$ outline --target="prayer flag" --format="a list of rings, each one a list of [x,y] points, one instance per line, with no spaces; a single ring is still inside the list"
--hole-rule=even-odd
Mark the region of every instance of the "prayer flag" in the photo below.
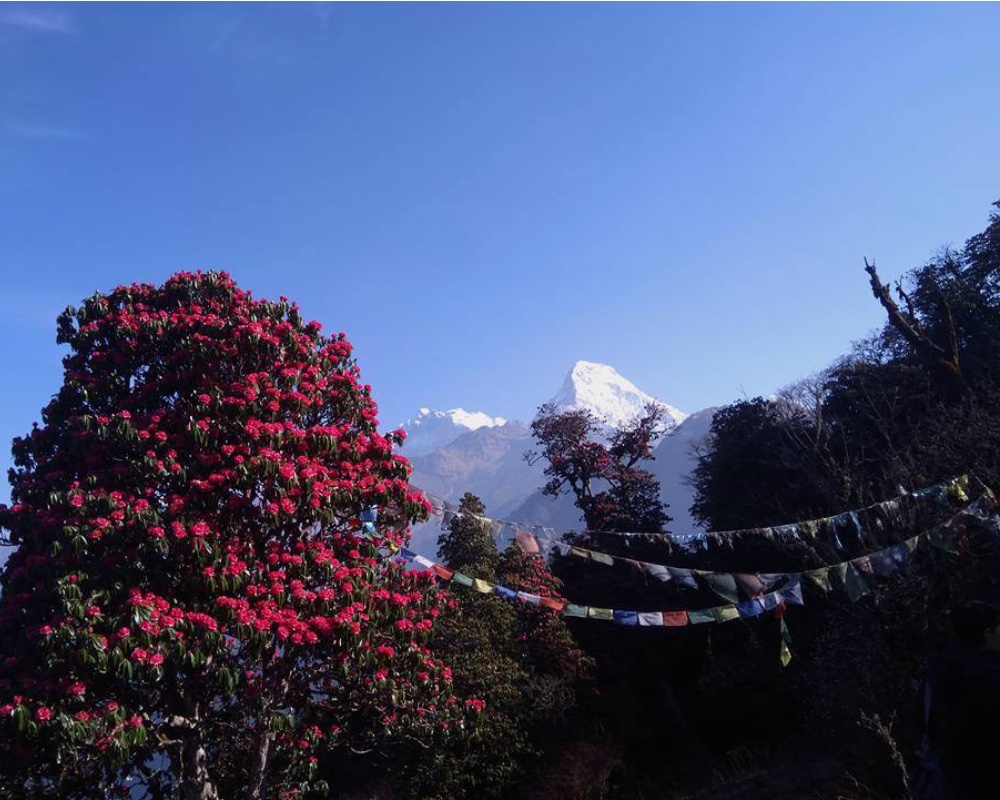
[[[788,604],[797,605],[804,605],[802,591],[801,580],[800,576],[790,576],[789,582],[780,589],[781,599]]]
[[[665,626],[674,627],[686,626],[688,622],[689,613],[682,610],[678,610],[674,611],[662,611],[663,623]]]
[[[663,582],[671,581],[671,576],[667,567],[663,565],[644,562],[638,562],[643,570],[656,580]]]
[[[780,658],[783,667],[787,667],[792,658],[792,654],[790,649],[791,641],[790,633],[783,616],[780,620],[780,631],[781,639]]]
[[[527,554],[536,554],[540,552],[539,546],[537,540],[532,534],[522,531],[518,531],[515,535],[515,542],[522,551]]]
[[[855,602],[862,597],[870,592],[870,588],[862,575],[851,562],[846,562],[835,567],[851,602]]]
[[[567,603],[563,611],[563,615],[567,617],[571,617],[584,618],[588,616],[588,607],[585,606]]]
[[[667,570],[671,577],[681,585],[691,588],[697,588],[697,584],[693,576],[692,570],[684,568],[667,567]]]
[[[540,601],[540,605],[547,608],[557,611],[562,611],[566,604],[564,601],[549,597],[543,597]]]
[[[776,609],[783,601],[780,592],[771,592],[764,595],[761,599],[761,603],[765,611],[770,611]]]
[[[740,617],[749,618],[760,616],[765,610],[761,600],[757,598],[752,598],[739,603],[736,607]]]
[[[615,624],[627,626],[637,626],[639,623],[637,612],[625,610],[615,610],[613,613],[613,620]]]
[[[739,596],[736,581],[733,575],[725,573],[701,572],[696,572],[696,574],[703,578],[709,586],[717,595],[733,604],[739,602]]]
[[[829,568],[823,567],[804,573],[813,583],[825,593],[831,592],[832,587],[829,577]]]
[[[740,573],[734,573],[733,577],[738,585],[743,591],[747,598],[756,598],[763,594],[766,587],[764,582],[760,576],[754,574]]]
[[[850,562],[861,572],[869,575],[873,574],[874,569],[870,557],[866,555],[854,559]]]
[[[613,609],[593,607],[588,607],[588,618],[611,621],[614,619],[614,614]]]
[[[663,615],[659,612],[638,612],[638,622],[639,626],[663,626]]]

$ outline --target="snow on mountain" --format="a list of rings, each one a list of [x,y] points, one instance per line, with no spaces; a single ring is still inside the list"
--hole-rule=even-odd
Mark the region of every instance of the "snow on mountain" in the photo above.
[[[528,465],[523,458],[524,452],[532,446],[531,432],[523,423],[512,421],[502,426],[484,427],[468,432],[430,453],[410,458],[413,470],[410,480],[413,485],[454,503],[466,492],[472,492],[482,500],[490,517],[503,518],[544,482],[541,465]],[[440,531],[438,524],[434,522],[416,526],[413,531],[413,549],[432,555],[436,550],[436,541]]]
[[[401,425],[410,434],[401,453],[412,460],[412,484],[456,504],[467,490],[482,498],[488,516],[530,524],[567,528],[580,526],[580,513],[569,496],[552,498],[541,494],[543,463],[527,464],[522,454],[535,446],[529,428],[522,423],[456,409],[444,412],[421,408],[417,417]],[[550,402],[560,411],[585,408],[610,429],[629,423],[642,414],[646,405],[653,402],[664,408],[672,431],[656,447],[656,460],[646,465],[661,481],[661,498],[670,504],[669,512],[676,520],[668,528],[677,531],[691,530],[694,524],[688,512],[692,494],[685,478],[695,464],[690,446],[707,433],[714,408],[689,415],[645,393],[610,366],[579,360],[568,374],[559,391]],[[414,527],[412,546],[416,551],[433,558],[440,529],[435,521]]]
[[[611,366],[580,360],[575,363],[557,394],[549,402],[560,411],[583,409],[590,412],[609,428],[617,428],[632,421],[642,414],[645,406],[650,403],[661,406],[675,426],[681,423],[689,416],[678,409],[647,394],[621,375]]]
[[[470,431],[506,425],[506,420],[501,417],[493,417],[481,412],[469,412],[461,408],[439,411],[423,407],[418,410],[417,416],[400,424],[408,435],[401,452],[408,457],[425,455],[449,444]]]
[[[672,518],[666,529],[676,533],[691,533],[701,529],[690,514],[690,507],[694,499],[693,487],[688,483],[688,477],[697,464],[694,448],[709,434],[716,408],[706,408],[690,415],[660,440],[653,453],[654,460],[639,465],[651,472],[660,483],[660,499],[668,505],[668,513]],[[570,492],[554,498],[542,494],[539,488],[524,498],[523,503],[510,512],[510,519],[561,529],[579,529],[582,525],[582,516]]]

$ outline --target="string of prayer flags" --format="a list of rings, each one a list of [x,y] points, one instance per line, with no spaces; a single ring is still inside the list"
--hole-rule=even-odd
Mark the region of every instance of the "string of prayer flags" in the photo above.
[[[697,553],[705,549],[710,538],[718,537],[731,538],[736,535],[752,535],[782,539],[796,538],[817,539],[822,531],[829,531],[831,543],[839,553],[846,554],[850,549],[845,541],[858,546],[864,540],[867,525],[880,531],[884,520],[898,519],[906,501],[946,503],[950,501],[965,503],[970,502],[971,480],[969,475],[963,475],[946,482],[912,492],[905,492],[897,497],[859,509],[844,512],[833,516],[764,528],[684,533],[656,533],[595,530],[585,531],[573,528],[562,529],[491,518],[459,511],[458,506],[428,492],[412,487],[416,491],[421,492],[430,506],[432,514],[441,520],[441,526],[446,529],[457,516],[475,516],[487,522],[497,538],[508,538],[516,543],[516,531],[530,531],[543,553],[565,534],[603,535],[654,541],[669,541],[688,552]],[[1000,540],[1000,526],[996,534]]]
[[[519,591],[464,574],[431,561],[404,547],[398,552],[401,558],[429,569],[440,578],[484,594],[495,594],[502,597],[548,608],[569,618],[587,619],[611,622],[625,627],[675,627],[712,622],[720,623],[742,618],[755,618],[784,604],[802,604],[801,582],[798,576],[771,575],[743,577],[756,579],[748,582],[753,591],[760,590],[756,596],[742,601],[711,608],[690,611],[681,609],[654,611],[606,608],[569,603],[561,599]],[[787,579],[780,589],[765,593],[761,591],[781,578]]]
[[[982,513],[974,503],[935,529],[865,555],[799,573],[729,573],[675,567],[605,554],[598,551],[564,543],[555,543],[554,548],[562,554],[610,566],[623,563],[661,582],[675,581],[680,585],[696,589],[699,580],[725,601],[736,604],[759,595],[777,581],[793,575],[806,576],[825,593],[833,590],[829,577],[831,569],[842,578],[841,583],[853,601],[870,592],[864,576],[886,577],[906,567],[910,556],[924,535],[929,537],[932,544],[955,552],[953,544],[947,540],[947,530],[958,517],[968,515],[987,522],[995,517]],[[1000,519],[990,531],[1000,550]],[[846,564],[853,564],[853,571],[849,575]],[[853,525],[848,514],[845,518]],[[984,495],[983,501],[991,500]]]
[[[563,552],[603,564],[623,562],[660,580],[672,580],[682,585],[696,587],[701,580],[727,603],[716,608],[686,611],[640,611],[591,607],[512,590],[452,570],[404,548],[398,552],[401,557],[431,571],[443,580],[449,580],[485,594],[496,593],[504,597],[547,607],[570,617],[615,621],[621,625],[670,626],[727,621],[738,618],[750,618],[775,609],[780,603],[803,604],[802,578],[809,579],[821,592],[830,593],[835,589],[830,575],[836,576],[838,585],[853,603],[872,592],[868,579],[889,576],[908,566],[911,555],[921,541],[950,552],[957,552],[951,537],[966,530],[963,520],[972,519],[988,530],[995,543],[1000,543],[1000,517],[997,513],[995,496],[988,491],[944,523],[904,541],[843,562],[797,573],[720,573],[650,564],[630,559],[616,558],[577,546],[563,545]],[[780,590],[772,590],[780,583]]]
[[[455,571],[404,548],[397,551],[400,557],[432,572],[439,577],[485,594],[492,594],[548,608],[569,618],[605,621],[627,627],[675,627],[755,618],[771,611],[781,618],[782,641],[781,654],[782,665],[787,665],[792,657],[791,640],[782,615],[787,605],[803,605],[803,577],[825,592],[833,591],[832,573],[853,603],[871,592],[868,578],[889,576],[908,566],[912,554],[921,541],[955,553],[954,543],[950,539],[965,532],[971,519],[980,530],[987,530],[995,544],[1000,545],[1000,519],[995,496],[987,489],[981,496],[944,522],[904,541],[839,563],[798,573],[719,573],[655,565],[663,569],[656,574],[696,587],[696,578],[710,586],[727,603],[713,608],[685,610],[679,609],[657,611],[608,608],[569,603],[561,599],[518,591]],[[646,573],[650,565],[630,559],[608,558],[622,561]],[[592,561],[594,551],[566,546]]]

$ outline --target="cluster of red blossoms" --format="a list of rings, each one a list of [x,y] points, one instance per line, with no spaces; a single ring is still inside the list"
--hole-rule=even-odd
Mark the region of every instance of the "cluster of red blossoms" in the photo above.
[[[451,695],[449,672],[427,651],[426,640],[443,601],[427,576],[403,574],[387,557],[405,543],[409,523],[426,515],[425,502],[408,487],[409,465],[393,451],[403,434],[380,435],[369,386],[362,385],[345,336],[323,337],[318,323],[305,323],[294,303],[255,300],[223,273],[180,273],[161,286],[132,285],[93,297],[60,317],[60,341],[70,346],[62,389],[43,412],[44,424],[16,442],[11,508],[0,507],[0,528],[17,547],[0,579],[0,730],[27,743],[31,757],[10,768],[40,779],[69,739],[77,750],[114,751],[116,759],[140,762],[154,754],[157,739],[148,730],[191,718],[191,707],[226,711],[216,728],[208,713],[187,728],[224,739],[235,718],[252,728],[266,713],[286,720],[277,729],[325,731],[322,743],[453,726],[461,720],[462,704]],[[376,531],[362,529],[359,515],[372,506],[380,510]],[[292,733],[273,742],[304,740]],[[358,714],[359,703],[374,713]]]

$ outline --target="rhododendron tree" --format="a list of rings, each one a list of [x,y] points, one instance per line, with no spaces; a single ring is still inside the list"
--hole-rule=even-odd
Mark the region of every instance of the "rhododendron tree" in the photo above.
[[[425,646],[443,600],[426,574],[405,574],[387,557],[407,539],[409,523],[426,515],[425,502],[408,487],[409,465],[392,450],[403,434],[379,435],[370,387],[362,384],[345,335],[326,337],[289,302],[256,300],[224,273],[180,273],[161,286],[132,285],[94,296],[59,317],[59,342],[69,345],[63,385],[29,435],[15,441],[11,508],[0,507],[0,528],[14,549],[0,578],[0,736],[10,747],[0,766],[0,796],[240,798],[295,796],[310,788],[317,760],[333,748],[381,748],[396,738],[423,737],[460,724],[466,707],[452,696],[450,672]]]
[[[544,494],[555,497],[568,491],[572,493],[589,530],[660,532],[671,519],[659,497],[659,483],[653,474],[637,465],[641,462],[654,459],[653,449],[658,439],[667,432],[669,421],[663,407],[650,403],[645,408],[643,414],[608,434],[599,420],[586,409],[560,410],[552,404],[542,405],[530,429],[541,450],[525,452],[525,459],[532,464],[545,459],[544,474],[548,479],[542,490]]]

